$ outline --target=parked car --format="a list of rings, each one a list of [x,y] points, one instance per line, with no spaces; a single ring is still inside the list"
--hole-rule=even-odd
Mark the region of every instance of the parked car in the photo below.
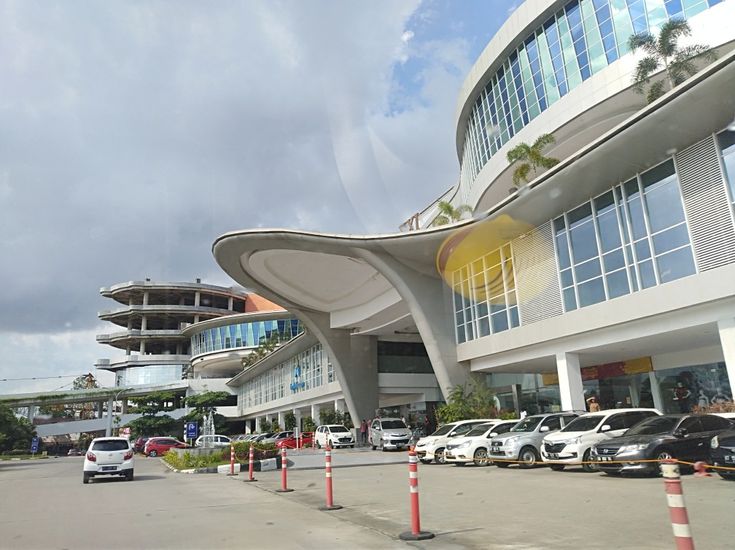
[[[465,420],[446,424],[442,426],[432,434],[417,441],[415,451],[420,461],[427,464],[433,461],[441,464],[445,463],[444,453],[447,445],[451,439],[467,435],[471,429],[477,425],[490,422],[497,422],[501,419],[475,419],[473,420]]]
[[[297,446],[297,439],[294,433],[291,437],[283,438],[276,442],[276,445],[279,449],[284,447],[292,449],[304,447],[313,445],[314,437],[314,432],[303,432],[299,434],[299,441]]]
[[[735,468],[735,429],[730,429],[711,438],[710,443],[710,460],[713,465],[722,467]],[[717,470],[717,473],[724,479],[735,481],[735,470]]]
[[[134,452],[138,452],[141,453],[144,451],[145,443],[148,441],[149,437],[138,437],[133,444],[133,448]]]
[[[355,447],[355,440],[351,431],[342,425],[322,425],[317,427],[314,433],[314,444],[317,448],[326,447],[328,443],[332,448],[345,447]]]
[[[670,414],[650,418],[640,422],[627,431],[623,436],[610,439],[593,446],[591,450],[591,459],[599,462],[598,468],[607,474],[617,474],[634,472],[659,473],[659,463],[634,463],[641,460],[677,458],[686,461],[705,461],[709,458],[711,438],[732,427],[730,421],[715,415],[683,414]]]
[[[606,440],[623,435],[631,427],[649,417],[661,415],[656,409],[632,408],[630,409],[614,409],[584,414],[575,419],[562,429],[544,438],[541,453],[544,462],[552,462],[550,466],[552,470],[559,471],[563,470],[566,465],[576,465],[583,461],[582,468],[587,472],[593,471],[597,468],[590,463],[591,446]]]
[[[260,434],[255,434],[251,441],[262,443],[267,439],[271,438],[275,435],[277,435],[273,432],[268,432]]]
[[[261,438],[258,442],[265,444],[277,444],[280,440],[288,438],[293,436],[293,431],[280,431],[282,432],[272,433],[269,437]]]
[[[124,476],[127,481],[132,481],[134,477],[134,452],[128,439],[120,437],[103,437],[93,439],[86,453],[83,468],[83,483],[87,484],[94,477],[102,475],[111,475]]]
[[[149,438],[144,447],[144,455],[151,457],[155,457],[163,454],[172,448],[188,448],[188,445],[171,437],[152,437],[154,438]]]
[[[79,449],[73,448],[72,448],[68,450],[67,455],[68,456],[80,456],[83,454],[82,453]]]
[[[476,425],[464,436],[452,441],[447,444],[444,456],[446,462],[462,466],[468,463],[473,463],[477,466],[487,466],[491,464],[488,455],[490,444],[492,438],[506,432],[518,423],[518,420],[509,421],[489,422]]]
[[[194,447],[206,447],[210,448],[217,447],[226,447],[230,446],[231,440],[228,436],[214,434],[212,435],[203,435],[198,437],[195,442]]]
[[[372,450],[379,448],[384,451],[388,449],[404,449],[408,447],[412,433],[403,420],[399,418],[376,418],[371,422],[368,435],[369,444],[371,445]]]
[[[494,461],[498,467],[505,468],[511,465],[511,461],[519,461],[520,468],[528,468],[537,464],[541,458],[541,447],[544,437],[561,429],[578,417],[580,413],[569,412],[562,413],[540,414],[526,417],[515,425],[506,433],[493,438],[491,442],[489,455],[491,459],[503,459]]]

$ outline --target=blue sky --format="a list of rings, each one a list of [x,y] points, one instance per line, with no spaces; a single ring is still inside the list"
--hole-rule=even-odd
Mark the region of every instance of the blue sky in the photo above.
[[[97,358],[118,356],[119,351],[96,344],[94,335],[111,330],[97,320],[97,311],[113,306],[99,296],[99,288],[130,280],[203,280],[216,284],[232,284],[211,258],[211,243],[223,232],[255,227],[282,227],[346,233],[395,232],[401,223],[451,186],[458,176],[453,127],[457,92],[473,62],[519,1],[515,0],[407,0],[345,1],[95,2],[90,0],[53,4],[8,0],[0,1],[0,72],[4,78],[0,103],[0,253],[7,261],[0,263],[0,345],[0,393],[60,387],[71,379],[8,382],[1,379],[54,376],[89,372]]]

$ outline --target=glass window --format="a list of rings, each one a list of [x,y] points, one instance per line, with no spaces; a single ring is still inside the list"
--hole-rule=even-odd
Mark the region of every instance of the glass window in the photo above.
[[[719,134],[718,139],[722,156],[724,170],[730,193],[730,198],[732,202],[735,202],[735,131],[725,131]]]

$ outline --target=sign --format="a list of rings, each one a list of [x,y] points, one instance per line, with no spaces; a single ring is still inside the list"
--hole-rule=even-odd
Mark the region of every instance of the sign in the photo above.
[[[198,436],[198,423],[193,421],[185,423],[185,439],[196,439]]]
[[[31,443],[31,453],[34,454],[38,452],[39,446],[39,437],[33,437]]]
[[[129,427],[128,427],[121,428],[120,433],[120,435],[123,437],[127,437],[129,438],[131,434],[131,428]]]

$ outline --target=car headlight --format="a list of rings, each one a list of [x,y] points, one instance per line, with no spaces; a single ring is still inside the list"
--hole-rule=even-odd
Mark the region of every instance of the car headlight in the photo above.
[[[719,448],[719,441],[718,436],[714,436],[711,440],[710,442],[710,446],[712,449],[716,449]]]
[[[516,447],[518,443],[519,437],[512,437],[505,440],[505,444],[509,447],[511,448]]]
[[[646,449],[649,445],[645,443],[640,444],[635,444],[625,445],[621,447],[618,452],[620,454],[624,454],[628,453],[635,452]]]
[[[455,449],[456,448],[460,449],[469,447],[471,442],[470,441],[466,441],[456,445]]]
[[[381,438],[384,440],[388,440],[389,438],[388,434],[382,434]]]
[[[577,445],[581,443],[582,438],[583,437],[579,436],[565,441],[564,442],[565,445]]]

